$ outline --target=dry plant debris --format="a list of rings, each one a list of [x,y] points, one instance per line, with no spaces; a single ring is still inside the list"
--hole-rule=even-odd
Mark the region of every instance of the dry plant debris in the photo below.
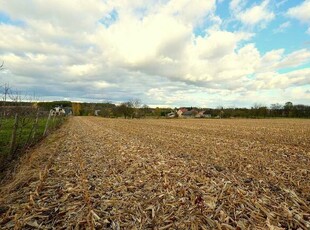
[[[0,229],[159,229],[285,229],[310,229],[310,120],[147,120],[106,119],[91,117],[74,117],[56,133],[49,137],[39,146],[21,160],[20,165],[10,181],[4,182],[0,189]]]

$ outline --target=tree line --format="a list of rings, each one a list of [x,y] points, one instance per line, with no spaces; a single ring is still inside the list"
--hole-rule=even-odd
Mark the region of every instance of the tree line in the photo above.
[[[291,102],[287,102],[282,105],[278,103],[276,104],[272,104],[268,107],[260,104],[256,104],[250,108],[226,108],[222,107],[212,108],[207,108],[187,107],[188,111],[192,110],[197,112],[202,111],[206,114],[210,114],[214,118],[231,118],[235,117],[246,118],[270,118],[274,117],[293,118],[310,118],[310,106],[301,104],[295,104],[295,105]],[[135,99],[130,101],[124,102],[118,105],[113,104],[109,104],[103,108],[98,105],[95,109],[100,109],[99,115],[105,117],[121,117],[128,118],[163,117],[167,117],[168,114],[175,113],[177,118],[177,112],[179,108],[152,108],[145,104],[142,104],[140,100]]]
[[[227,108],[219,107],[215,109],[209,109],[211,116],[220,116],[224,118],[234,117],[255,118],[269,118],[276,117],[299,118],[310,118],[310,106],[301,104],[295,104],[295,105],[291,102],[287,102],[282,105],[278,103],[272,104],[268,107],[260,104],[256,104],[250,108]]]
[[[48,111],[56,106],[60,106],[72,109],[73,115],[80,116],[86,116],[95,115],[110,118],[122,117],[128,119],[132,118],[161,117],[167,117],[168,114],[175,113],[177,118],[177,112],[179,108],[152,108],[145,104],[142,104],[139,99],[134,99],[118,104],[108,102],[100,103],[83,103],[67,101],[38,102],[12,101],[13,100],[8,101],[4,100],[5,96],[3,93],[0,103],[0,107],[15,106],[21,106],[25,107],[29,106],[37,108],[43,111]],[[270,118],[274,117],[293,118],[310,118],[310,106],[301,104],[294,104],[291,102],[287,102],[284,104],[272,104],[268,107],[260,104],[255,104],[250,108],[225,108],[221,106],[214,108],[185,107],[190,111],[194,111],[197,113],[203,110],[205,114],[209,114],[214,118],[231,118],[235,117],[246,118]]]

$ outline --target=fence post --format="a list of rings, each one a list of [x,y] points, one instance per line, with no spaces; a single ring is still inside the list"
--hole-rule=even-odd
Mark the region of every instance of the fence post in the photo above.
[[[34,136],[36,131],[38,119],[38,112],[37,112],[35,121],[34,122],[28,136],[26,143],[24,145],[24,149],[25,149],[30,146],[32,145],[30,144],[34,143],[30,140],[34,139]]]
[[[39,111],[38,111],[36,115],[36,118],[33,128],[32,140],[36,139],[35,138],[35,137],[37,130],[38,125]]]
[[[15,119],[13,129],[11,140],[10,147],[10,155],[11,161],[14,157],[14,152],[16,151],[15,147],[16,149],[16,136],[18,125],[18,115],[16,112],[15,117]]]
[[[51,117],[51,113],[50,112],[46,123],[45,128],[43,135],[44,137],[46,135],[48,127],[49,121]]]

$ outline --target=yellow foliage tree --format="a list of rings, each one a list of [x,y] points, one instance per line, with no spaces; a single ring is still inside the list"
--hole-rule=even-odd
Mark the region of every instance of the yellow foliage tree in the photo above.
[[[72,107],[73,115],[78,116],[80,115],[81,105],[80,103],[72,103]]]
[[[32,105],[33,108],[36,109],[38,108],[38,103],[36,102],[35,101]]]

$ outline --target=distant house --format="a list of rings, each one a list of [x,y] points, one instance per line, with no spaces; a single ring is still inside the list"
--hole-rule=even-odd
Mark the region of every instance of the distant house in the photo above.
[[[171,112],[166,115],[168,118],[172,118],[176,117],[176,116],[175,112]]]
[[[204,112],[206,111],[202,111],[198,112],[195,116],[195,118],[204,118]]]
[[[57,116],[64,115],[66,114],[65,110],[61,107],[59,106],[58,106],[54,107],[54,108],[50,110],[50,115],[53,116]]]
[[[210,114],[206,111],[201,111],[194,117],[197,118],[211,118],[211,114]]]
[[[189,111],[185,108],[180,108],[177,112],[178,117],[182,117],[183,113]]]
[[[72,115],[73,114],[72,109],[71,107],[65,107],[63,108],[64,110],[66,115]]]
[[[177,110],[177,116],[181,118],[211,118],[211,115],[209,110],[202,110],[200,111],[199,109],[190,107],[186,108],[183,107]]]
[[[182,115],[182,117],[187,118],[195,117],[198,113],[196,110],[192,109],[192,110],[184,112]]]
[[[99,116],[101,110],[95,110],[94,114],[95,116]]]
[[[180,108],[177,112],[178,117],[189,118],[191,117],[195,117],[198,113],[199,112],[191,107],[189,108]]]
[[[193,117],[194,115],[193,111],[187,111],[183,113],[182,112],[182,117],[187,118]]]

